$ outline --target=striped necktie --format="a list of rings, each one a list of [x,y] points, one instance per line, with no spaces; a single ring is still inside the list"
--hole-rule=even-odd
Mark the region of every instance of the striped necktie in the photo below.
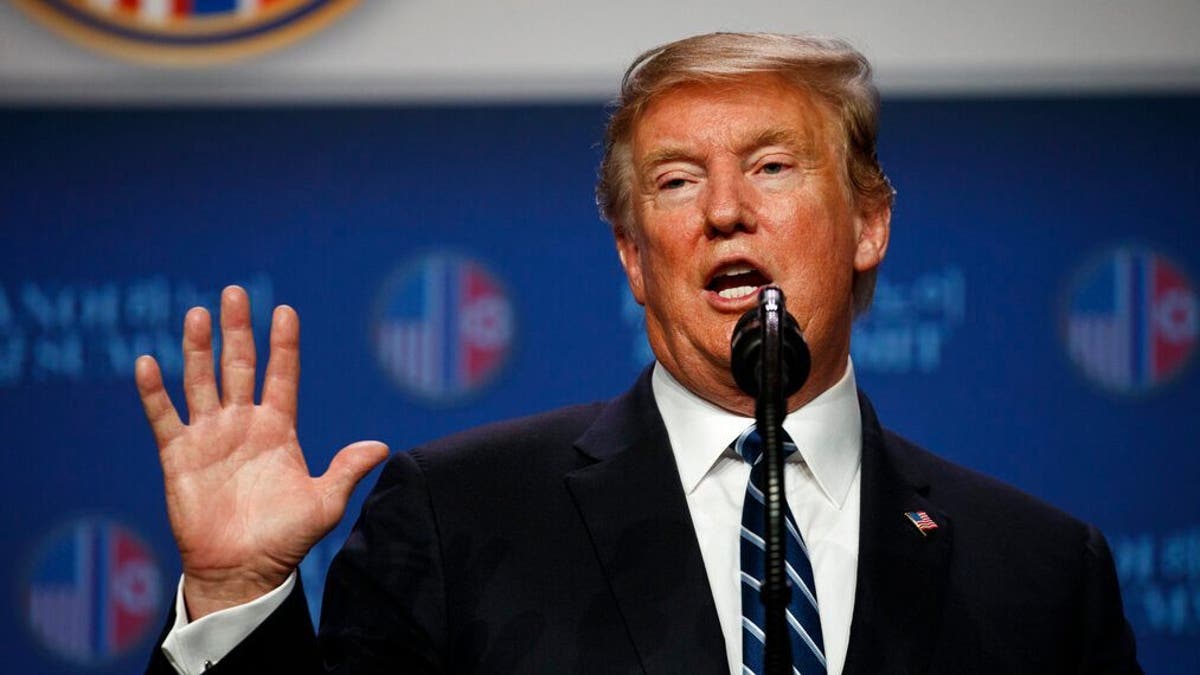
[[[763,671],[765,611],[760,599],[760,587],[765,574],[765,530],[764,487],[766,480],[766,464],[763,460],[763,441],[752,424],[734,442],[733,447],[752,467],[743,508],[740,544],[743,651],[743,675],[761,675]],[[812,569],[806,546],[785,499],[784,506],[787,533],[786,542],[787,577],[792,590],[787,615],[794,673],[801,675],[824,675],[826,671],[823,641]],[[783,447],[785,457],[797,450],[785,432]]]

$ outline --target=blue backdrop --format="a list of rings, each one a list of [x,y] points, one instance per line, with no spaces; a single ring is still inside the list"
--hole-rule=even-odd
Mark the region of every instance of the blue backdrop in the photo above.
[[[604,112],[599,105],[525,107],[226,109],[0,109],[0,427],[3,431],[0,616],[7,672],[132,672],[140,670],[174,591],[179,566],[166,520],[157,457],[132,384],[132,360],[143,351],[158,355],[180,402],[178,344],[182,314],[192,304],[214,305],[223,284],[241,282],[252,294],[262,355],[270,305],[291,303],[302,315],[304,367],[299,434],[313,470],[322,471],[334,449],[359,438],[381,438],[398,450],[467,426],[617,393],[629,384],[648,359],[638,311],[627,294],[608,231],[594,212],[592,190]],[[1148,673],[1200,673],[1200,457],[1196,454],[1200,382],[1194,362],[1200,258],[1197,205],[1200,99],[890,100],[884,106],[881,157],[900,195],[875,308],[855,328],[855,369],[886,424],[953,460],[992,473],[1101,526],[1114,546],[1127,607]],[[304,572],[314,590],[352,518],[310,554]]]

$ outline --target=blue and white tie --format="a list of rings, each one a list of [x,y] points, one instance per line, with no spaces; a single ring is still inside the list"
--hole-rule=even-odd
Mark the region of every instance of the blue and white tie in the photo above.
[[[736,440],[733,447],[752,467],[743,508],[740,544],[743,651],[743,675],[761,675],[763,671],[765,611],[760,599],[760,590],[766,569],[764,489],[766,479],[762,440],[752,424]],[[787,578],[792,590],[787,615],[794,673],[801,675],[825,675],[826,661],[812,569],[806,546],[785,499],[784,510],[787,533],[786,544]],[[783,447],[785,458],[797,449],[785,433]]]

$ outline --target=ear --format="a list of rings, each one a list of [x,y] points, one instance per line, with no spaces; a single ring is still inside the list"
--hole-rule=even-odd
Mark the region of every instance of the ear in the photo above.
[[[642,264],[639,245],[636,234],[629,232],[627,227],[614,227],[614,233],[617,249],[621,264],[624,269],[632,294],[639,305],[645,305],[644,279],[642,271]]]
[[[885,200],[863,201],[856,219],[856,249],[854,261],[854,269],[860,273],[869,271],[879,266],[883,260],[889,243],[891,208]]]

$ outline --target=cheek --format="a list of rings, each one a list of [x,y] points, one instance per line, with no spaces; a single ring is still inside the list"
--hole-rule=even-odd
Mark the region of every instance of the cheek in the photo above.
[[[799,208],[797,217],[801,227],[789,233],[789,244],[779,252],[786,257],[779,262],[785,268],[789,266],[796,270],[797,287],[793,290],[797,297],[795,303],[788,303],[796,312],[813,316],[841,309],[842,299],[850,297],[856,253],[853,226],[849,221],[839,218],[829,218],[830,213],[811,208]]]
[[[681,234],[684,230],[677,223],[656,221],[652,229],[645,231],[642,242],[642,255],[644,273],[657,279],[664,283],[677,282],[688,274],[690,262],[695,258],[689,247],[689,243]]]
[[[661,249],[656,249],[644,258],[643,273],[645,280],[646,308],[674,325],[683,325],[697,316],[698,308],[694,305],[701,299],[700,294],[693,291],[686,261],[692,257],[687,256],[681,259]]]

